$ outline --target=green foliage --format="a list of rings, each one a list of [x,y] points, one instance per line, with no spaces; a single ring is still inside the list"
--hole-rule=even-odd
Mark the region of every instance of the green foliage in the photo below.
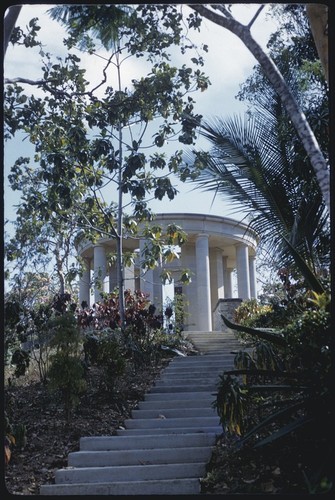
[[[4,358],[5,364],[9,364],[14,351],[20,347],[18,336],[22,330],[22,325],[20,325],[21,316],[24,311],[24,308],[17,298],[17,297],[7,295],[5,296],[4,311]]]
[[[121,332],[116,332],[109,329],[105,329],[100,331],[95,331],[94,334],[90,334],[85,338],[84,343],[85,361],[90,364],[95,364],[103,368],[102,378],[101,382],[109,392],[113,392],[117,379],[125,373],[127,362],[127,354],[125,346],[122,340]]]
[[[329,217],[312,168],[300,159],[295,147],[289,147],[287,138],[283,138],[279,130],[282,125],[284,110],[280,106],[277,95],[272,95],[250,116],[241,117],[236,116],[226,119],[215,117],[202,122],[199,131],[209,142],[211,148],[201,164],[196,164],[197,156],[193,151],[187,155],[187,163],[190,173],[198,172],[197,187],[206,191],[212,191],[229,197],[231,204],[248,215],[250,228],[254,229],[260,238],[259,246],[275,256],[280,266],[296,265],[297,250],[306,262],[302,271],[308,280],[312,279],[312,274],[307,275],[305,271],[308,267],[314,272],[328,268],[330,255],[329,227]]]
[[[123,363],[125,359],[129,365],[133,364],[135,369],[148,363],[155,364],[166,355],[171,355],[171,349],[183,348],[183,339],[178,331],[172,334],[163,331],[163,312],[157,312],[157,307],[148,300],[148,294],[138,291],[133,293],[129,290],[125,290],[125,328],[121,330],[119,306],[119,295],[117,289],[113,292],[104,295],[103,300],[90,309],[84,309],[77,311],[78,322],[81,328],[85,338],[84,344],[85,358],[89,363],[97,364],[101,363],[107,366],[109,358],[111,365],[111,379],[121,373],[124,367]],[[178,304],[177,318],[180,313]]]
[[[136,236],[137,222],[153,218],[147,202],[152,198],[173,200],[177,193],[171,182],[171,174],[177,173],[182,161],[182,150],[177,150],[168,157],[161,149],[166,142],[172,138],[183,144],[193,144],[196,137],[196,128],[200,118],[195,112],[194,91],[205,91],[210,84],[208,77],[199,69],[204,64],[200,52],[189,40],[189,35],[183,28],[199,29],[201,18],[193,13],[185,20],[178,5],[133,5],[67,5],[53,7],[48,13],[66,27],[68,36],[64,43],[69,49],[65,58],[58,57],[55,61],[50,53],[42,52],[41,83],[43,97],[36,97],[14,81],[6,85],[5,111],[6,139],[20,131],[27,135],[35,148],[34,162],[29,158],[19,157],[12,167],[8,182],[14,191],[21,191],[22,201],[17,210],[14,237],[8,242],[6,256],[13,262],[19,262],[21,267],[53,264],[61,294],[71,284],[80,270],[76,264],[69,269],[69,259],[76,259],[71,250],[84,238],[92,242],[101,237],[111,236],[119,241],[117,266],[122,266],[122,236]],[[80,65],[80,59],[71,49],[78,48],[93,58],[101,43],[108,52],[105,66],[101,69],[101,82],[93,88]],[[126,88],[121,85],[123,64],[129,57],[146,58],[148,73],[134,77]],[[171,48],[179,47],[183,55],[190,50],[196,51],[196,57],[189,57],[189,65],[174,66],[171,61]],[[112,187],[120,194],[118,202],[105,202],[105,190]],[[120,83],[116,87],[106,84],[114,78]],[[118,283],[121,300],[123,296],[122,282]],[[126,207],[131,213],[125,214]],[[156,261],[156,253],[151,262]],[[172,257],[172,251],[166,257]]]
[[[256,345],[252,354],[253,359],[256,367],[261,370],[274,370],[279,369],[281,365],[278,354],[273,346],[269,342],[259,341]]]
[[[323,290],[321,294],[308,288],[308,282],[301,278],[293,269],[281,268],[277,273],[282,283],[268,284],[264,293],[258,299],[246,300],[238,307],[235,313],[234,319],[237,323],[247,327],[277,329],[282,329],[297,318],[305,311],[310,309],[314,306],[320,309],[328,310],[330,306],[330,295],[328,289],[327,279],[318,277],[313,280],[319,284],[317,288]],[[241,338],[247,338],[249,337],[241,333]]]
[[[185,310],[187,304],[185,295],[175,292],[174,299],[166,301],[163,308],[165,317],[168,324],[168,329],[172,332],[179,334],[184,330],[185,318],[186,313]]]
[[[224,430],[236,435],[240,436],[244,428],[244,418],[246,411],[246,401],[247,389],[241,387],[237,380],[236,380],[229,375],[222,374],[220,378],[218,391],[214,402],[213,407],[217,409],[218,414],[223,425]]]
[[[48,374],[50,382],[50,388],[60,392],[62,397],[66,417],[69,418],[71,412],[79,403],[79,397],[86,389],[85,373],[83,363],[81,357],[81,346],[82,338],[78,326],[77,319],[72,312],[66,312],[50,320],[49,326],[53,332],[51,343],[55,349],[55,353],[51,357],[51,362]]]
[[[15,377],[19,377],[25,375],[30,363],[29,354],[25,351],[21,349],[17,349],[13,354],[11,360],[11,364],[15,365],[15,369],[14,373]]]
[[[120,338],[126,351],[126,356],[130,359],[135,359],[139,362],[144,362],[144,358],[150,357],[150,353],[153,348],[152,344],[152,340],[156,332],[162,328],[162,314],[156,314],[156,307],[148,300],[148,295],[140,291],[135,291],[134,294],[129,290],[125,290],[124,295],[125,310],[124,327],[122,328],[119,303],[119,294],[117,289],[113,292],[104,294],[103,298],[100,302],[95,304],[94,308],[78,311],[78,322],[84,333],[86,332],[89,336],[93,334],[98,340],[99,346],[102,331],[111,331]],[[122,330],[124,336],[120,336]]]
[[[28,48],[28,47],[41,46],[41,42],[37,41],[38,32],[41,28],[37,23],[39,18],[34,18],[29,21],[29,23],[26,27],[27,31],[25,32],[18,26],[14,27],[11,34],[10,41],[13,45],[17,44],[22,45]]]
[[[287,337],[287,360],[293,368],[306,371],[312,370],[318,372],[318,376],[323,378],[318,380],[321,383],[325,381],[324,378],[329,372],[331,365],[331,341],[329,329],[330,327],[330,314],[327,310],[315,308],[316,309],[306,310],[285,329],[285,333]]]
[[[34,367],[37,365],[41,383],[46,383],[51,347],[50,341],[52,334],[48,325],[51,318],[55,315],[55,311],[60,310],[60,302],[64,301],[64,296],[52,296],[48,281],[45,277],[29,273],[21,276],[22,281],[14,284],[10,292],[5,296],[5,340],[7,347],[6,357],[11,364],[17,366],[14,373],[15,377],[24,376],[34,361]]]
[[[239,352],[235,358],[235,370],[225,372],[221,378],[215,405],[220,416],[223,427],[231,432],[241,436],[237,446],[251,446],[255,448],[271,447],[287,445],[297,446],[301,457],[306,453],[306,463],[304,473],[309,490],[320,491],[322,480],[329,484],[328,463],[332,461],[332,449],[329,440],[329,431],[331,427],[333,400],[331,385],[332,366],[331,362],[332,350],[330,304],[328,293],[319,294],[307,290],[303,298],[298,295],[299,305],[295,310],[294,318],[288,314],[286,325],[275,332],[230,323],[225,319],[226,324],[237,331],[246,333],[246,338],[253,338],[253,349]],[[250,310],[254,312],[254,322],[257,323],[257,304],[253,303],[240,310],[240,318],[246,317],[248,323]],[[283,341],[277,342],[279,332]],[[300,308],[303,303],[306,309]]]
[[[271,305],[265,305],[261,304],[255,299],[250,299],[242,302],[234,312],[234,319],[237,323],[242,324],[246,326],[267,326],[266,321],[263,321],[262,318],[272,312],[272,308]],[[255,324],[255,317],[257,317],[257,324]]]
[[[144,247],[141,253],[141,269],[152,269],[170,262],[179,257],[177,248],[187,242],[187,235],[183,229],[175,224],[168,224],[165,229],[160,225],[154,223],[154,218],[151,224],[146,223],[140,235],[146,240]],[[172,279],[170,272],[163,268],[160,276],[163,283]],[[187,274],[187,270],[183,270],[180,278],[185,284],[189,282],[190,278]]]

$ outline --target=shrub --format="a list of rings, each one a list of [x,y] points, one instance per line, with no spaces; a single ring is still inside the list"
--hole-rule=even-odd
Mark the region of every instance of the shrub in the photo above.
[[[306,304],[306,309],[295,315],[293,319],[289,316],[287,325],[283,328],[271,331],[232,323],[223,317],[226,325],[253,340],[254,349],[238,353],[234,370],[226,371],[221,377],[216,400],[213,404],[217,409],[223,426],[226,431],[242,436],[238,441],[238,447],[252,446],[257,449],[279,446],[286,446],[297,454],[297,460],[303,463],[302,468],[309,493],[324,492],[324,484],[328,488],[331,483],[330,465],[333,461],[334,455],[330,438],[333,402],[331,362],[331,320],[327,293],[315,294],[308,292],[298,300]]]
[[[102,382],[110,393],[114,390],[117,379],[125,373],[127,360],[126,355],[127,355],[125,346],[122,340],[120,332],[115,332],[108,328],[91,334],[88,334],[84,341],[84,349],[86,362],[103,367],[102,378]]]
[[[133,361],[137,365],[147,363],[151,359],[155,345],[153,340],[156,334],[161,332],[162,326],[162,314],[156,312],[156,307],[148,300],[148,294],[138,291],[133,293],[129,290],[125,290],[125,327],[121,330],[119,310],[119,300],[117,290],[111,293],[105,294],[102,301],[96,304],[90,309],[84,309],[78,312],[78,321],[87,339],[86,348],[87,350],[90,343],[90,350],[94,351],[94,343],[98,347],[101,337],[101,331],[111,331],[119,335],[119,341],[124,349],[124,354],[129,361]]]
[[[72,312],[67,312],[55,317],[50,321],[49,325],[53,333],[51,344],[55,349],[55,353],[51,357],[51,364],[48,372],[48,376],[50,381],[50,389],[59,390],[61,394],[64,406],[66,417],[69,418],[71,411],[79,404],[79,396],[86,388],[85,374],[84,367],[81,357],[82,340],[76,318]]]
[[[14,373],[15,377],[17,377],[24,376],[29,366],[30,362],[29,354],[25,351],[21,349],[16,349],[13,354],[11,360],[11,364],[15,365],[15,369]]]
[[[277,320],[278,312],[276,305],[271,303],[267,304],[263,304],[255,299],[251,299],[242,302],[239,307],[235,310],[234,315],[234,319],[236,323],[246,326],[257,328],[270,328],[277,324]]]

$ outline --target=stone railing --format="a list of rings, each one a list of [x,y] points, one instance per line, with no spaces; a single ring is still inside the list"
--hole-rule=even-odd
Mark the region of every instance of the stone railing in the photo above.
[[[229,298],[225,299],[219,299],[215,307],[213,314],[214,326],[213,331],[227,331],[228,329],[221,318],[221,314],[225,316],[228,320],[234,322],[234,312],[239,306],[242,302],[242,299],[238,298]]]

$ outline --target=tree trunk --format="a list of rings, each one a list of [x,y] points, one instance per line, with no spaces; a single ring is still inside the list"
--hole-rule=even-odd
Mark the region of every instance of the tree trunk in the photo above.
[[[318,143],[312,131],[304,114],[298,105],[279,70],[270,57],[264,52],[262,48],[252,37],[250,31],[250,27],[241,24],[232,17],[226,17],[210,10],[205,6],[198,4],[192,4],[188,6],[196,11],[201,15],[214,23],[227,29],[237,36],[250,51],[259,63],[267,77],[280,97],[283,104],[300,138],[314,170],[326,205],[330,212],[330,173],[325,159],[321,151]]]
[[[22,5],[12,5],[14,6],[10,6],[7,10],[7,13],[4,19],[4,56],[5,56],[13,29],[14,29],[16,22],[22,8]]]
[[[325,77],[329,87],[329,69],[328,46],[328,9],[327,5],[323,4],[306,4],[306,11],[309,21],[316,48],[324,71]]]
[[[119,310],[121,326],[123,332],[125,325],[125,309],[124,286],[123,256],[123,208],[122,203],[123,203],[122,180],[122,165],[123,161],[122,154],[122,125],[120,120],[119,125],[119,169],[118,188],[119,192],[118,197],[118,209],[117,232],[117,277],[119,293],[118,292],[119,300]],[[121,80],[119,56],[119,50],[116,55],[117,59],[118,85],[119,91],[121,91]]]

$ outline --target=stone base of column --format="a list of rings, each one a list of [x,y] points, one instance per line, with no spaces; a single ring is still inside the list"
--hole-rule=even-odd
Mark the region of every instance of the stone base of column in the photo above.
[[[214,317],[214,331],[226,331],[228,330],[221,317],[221,313],[230,321],[234,322],[234,312],[239,306],[242,302],[242,299],[238,298],[228,298],[226,299],[219,299],[215,307],[213,315]]]

